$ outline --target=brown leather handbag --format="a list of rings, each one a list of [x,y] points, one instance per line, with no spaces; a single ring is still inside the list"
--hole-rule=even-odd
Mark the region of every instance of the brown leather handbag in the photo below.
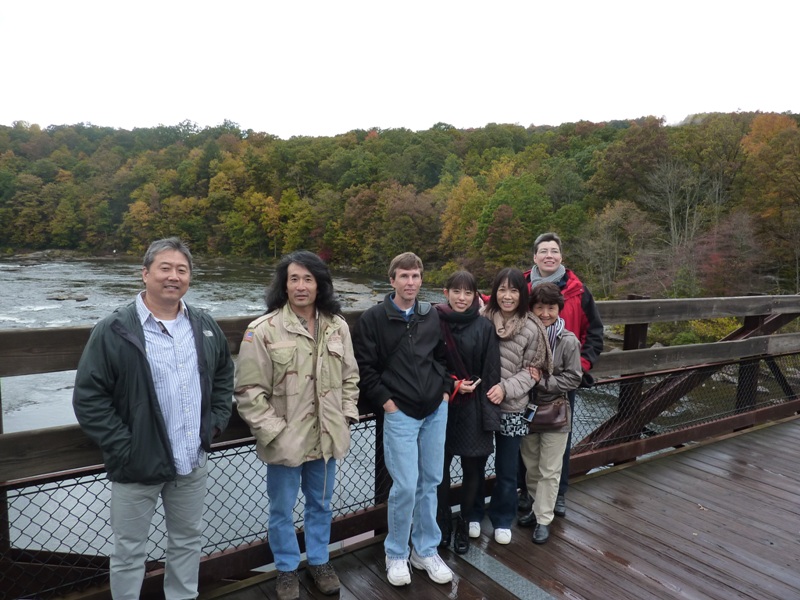
[[[555,429],[559,429],[567,425],[567,405],[568,401],[566,396],[561,396],[555,400],[550,402],[542,402],[537,399],[532,399],[525,411],[525,417],[529,424],[530,431],[537,431]],[[530,414],[531,418],[527,418]]]

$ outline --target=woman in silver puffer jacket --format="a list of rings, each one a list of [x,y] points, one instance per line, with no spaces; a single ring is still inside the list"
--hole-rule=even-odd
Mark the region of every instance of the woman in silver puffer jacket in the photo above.
[[[499,400],[502,413],[501,429],[495,436],[496,449],[495,462],[496,480],[488,511],[494,530],[495,541],[501,544],[508,544],[511,539],[511,525],[516,516],[517,490],[516,477],[521,439],[528,433],[527,423],[523,418],[523,413],[528,401],[528,391],[539,381],[531,376],[529,367],[535,367],[539,372],[549,373],[552,369],[552,355],[543,326],[537,317],[528,311],[528,287],[522,272],[514,268],[505,268],[495,276],[489,301],[482,311],[483,316],[491,321],[500,340],[501,372],[501,381],[487,392],[487,396],[493,403]]]

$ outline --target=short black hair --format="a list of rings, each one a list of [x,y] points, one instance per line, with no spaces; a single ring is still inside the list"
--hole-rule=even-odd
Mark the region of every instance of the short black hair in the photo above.
[[[520,299],[519,304],[515,312],[517,316],[524,317],[528,309],[528,299],[529,295],[527,282],[521,270],[514,268],[503,268],[496,276],[493,282],[491,295],[487,307],[489,311],[498,312],[502,312],[497,299],[498,288],[507,281],[509,286],[519,290],[520,294]]]
[[[143,259],[143,267],[149,270],[157,254],[167,250],[175,250],[181,252],[187,260],[190,272],[193,270],[193,262],[191,253],[188,247],[183,241],[176,237],[171,237],[158,240],[151,243],[146,252]]]
[[[314,278],[317,285],[317,291],[315,305],[318,310],[329,315],[341,314],[341,305],[335,297],[331,275],[327,265],[315,254],[306,250],[297,250],[283,257],[275,269],[275,275],[265,294],[265,299],[268,312],[283,307],[288,301],[287,285],[289,265],[294,263],[302,266],[308,270]]]

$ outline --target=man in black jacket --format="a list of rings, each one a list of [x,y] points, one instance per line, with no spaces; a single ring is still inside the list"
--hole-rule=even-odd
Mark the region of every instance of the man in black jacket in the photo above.
[[[394,587],[410,584],[411,578],[408,561],[416,568],[425,570],[435,583],[446,583],[452,581],[453,573],[440,557],[437,548],[442,536],[436,521],[437,503],[437,486],[441,482],[449,393],[452,385],[446,371],[446,362],[437,311],[431,309],[431,304],[417,300],[422,280],[423,262],[413,253],[407,252],[394,257],[389,268],[389,279],[394,292],[387,295],[382,303],[367,310],[356,323],[353,333],[353,345],[360,372],[360,397],[370,403],[383,420],[383,439],[385,462],[392,480],[388,503],[388,532],[385,543],[387,578]],[[409,534],[414,550],[409,549]]]
[[[147,537],[159,495],[163,501],[168,535],[164,592],[166,600],[197,598],[203,510],[207,476],[207,455],[212,439],[225,429],[231,412],[233,389],[233,364],[225,336],[211,316],[182,302],[192,274],[192,258],[188,247],[175,237],[152,242],[144,257],[142,275],[145,288],[132,303],[117,310],[94,327],[78,366],[73,397],[74,412],[83,430],[102,450],[111,488],[110,519],[115,544],[110,558],[111,593],[114,600],[139,598],[145,570]]]

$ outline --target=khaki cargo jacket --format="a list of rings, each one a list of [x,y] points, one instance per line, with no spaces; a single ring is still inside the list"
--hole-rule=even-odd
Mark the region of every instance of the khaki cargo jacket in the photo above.
[[[359,374],[347,322],[340,316],[332,317],[319,313],[319,334],[316,342],[288,304],[253,321],[245,332],[238,356],[234,392],[238,411],[256,439],[258,457],[266,463],[288,466],[298,466],[310,460],[345,457],[350,445],[350,423],[358,421],[357,403]]]

